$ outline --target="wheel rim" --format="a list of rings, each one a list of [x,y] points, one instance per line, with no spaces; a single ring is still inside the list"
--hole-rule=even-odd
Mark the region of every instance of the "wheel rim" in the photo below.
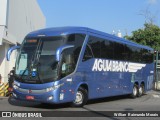
[[[141,87],[140,85],[139,91],[139,95],[142,95],[143,91],[142,85]]]
[[[136,96],[137,94],[137,88],[135,86],[133,89],[133,95]]]
[[[76,98],[74,102],[76,104],[82,104],[83,102],[83,93],[80,91],[79,90],[76,94]]]

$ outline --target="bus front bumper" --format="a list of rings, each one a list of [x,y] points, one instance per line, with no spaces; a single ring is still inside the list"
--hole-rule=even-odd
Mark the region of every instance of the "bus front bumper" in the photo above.
[[[58,90],[54,91],[47,92],[40,94],[38,94],[30,93],[29,92],[32,92],[31,90],[27,90],[29,91],[28,93],[25,92],[24,92],[17,90],[14,89],[13,92],[13,97],[16,99],[26,101],[32,101],[46,103],[51,103],[56,104],[60,102],[58,98],[60,97],[56,95],[59,95],[56,93],[57,91]]]

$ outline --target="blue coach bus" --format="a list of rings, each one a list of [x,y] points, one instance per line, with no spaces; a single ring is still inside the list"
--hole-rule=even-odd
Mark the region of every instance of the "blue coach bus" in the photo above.
[[[7,53],[7,58],[9,61],[11,52],[16,49],[19,49],[19,53],[17,57],[15,68],[15,80],[13,84],[13,97],[20,100],[39,101],[37,102],[58,104],[60,103],[71,102],[73,106],[80,107],[86,104],[87,100],[98,98],[128,94],[130,94],[133,98],[138,97],[144,94],[144,93],[152,88],[154,74],[153,49],[138,44],[112,35],[88,28],[82,27],[61,27],[59,28],[52,28],[44,29],[32,32],[27,35],[23,41],[21,46],[15,46],[10,48]]]

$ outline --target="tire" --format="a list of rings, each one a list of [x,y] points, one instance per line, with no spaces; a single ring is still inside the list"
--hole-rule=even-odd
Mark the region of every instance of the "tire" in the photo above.
[[[88,98],[88,94],[87,90],[81,87],[80,87],[76,93],[76,97],[74,101],[73,101],[71,105],[74,107],[83,107],[87,102]]]
[[[144,86],[145,85],[141,84],[138,90],[138,97],[141,97],[144,93]]]
[[[138,95],[138,86],[135,84],[133,87],[131,95],[132,98],[136,98]]]

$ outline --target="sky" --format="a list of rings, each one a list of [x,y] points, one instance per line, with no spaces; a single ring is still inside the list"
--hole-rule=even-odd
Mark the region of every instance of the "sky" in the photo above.
[[[150,16],[154,19],[154,24],[160,26],[160,0],[37,0],[43,13],[46,18],[46,27],[52,27],[73,26],[77,26],[88,27],[94,29],[112,34],[113,30],[114,30],[116,34],[119,30],[121,31],[123,36],[127,34],[131,35],[132,31],[142,28],[145,22],[145,15]]]

